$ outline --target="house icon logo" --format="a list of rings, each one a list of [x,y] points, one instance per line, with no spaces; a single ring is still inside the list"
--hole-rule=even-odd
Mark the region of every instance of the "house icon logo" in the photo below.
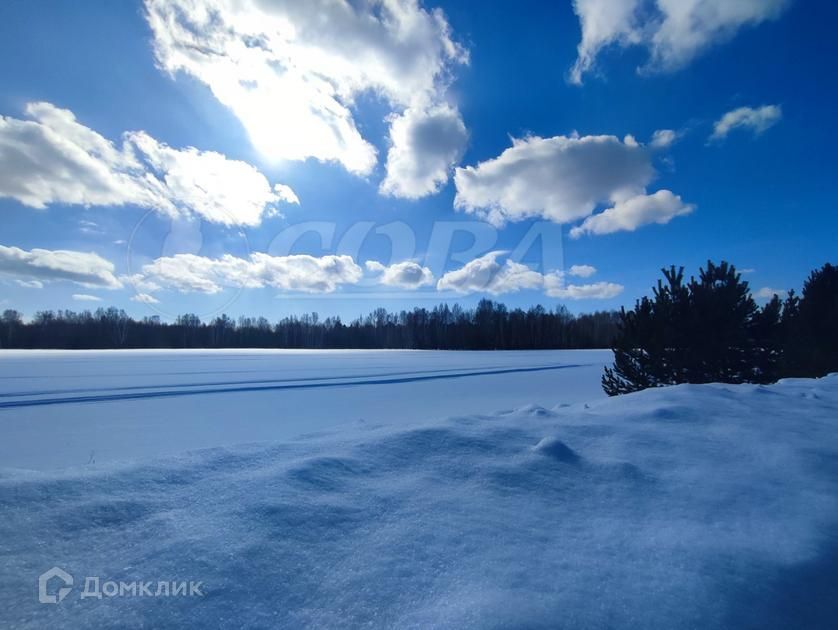
[[[69,593],[74,583],[73,577],[70,574],[58,567],[53,567],[39,576],[38,583],[38,598],[40,603],[49,604],[56,604],[62,601]],[[57,594],[48,594],[50,581],[55,579],[60,580],[64,584],[58,588]]]

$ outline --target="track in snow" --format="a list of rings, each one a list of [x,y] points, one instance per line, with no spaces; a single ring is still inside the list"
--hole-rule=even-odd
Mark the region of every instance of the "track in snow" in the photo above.
[[[485,370],[444,374],[438,373],[428,373],[407,375],[396,378],[376,378],[365,380],[345,380],[345,376],[313,379],[295,379],[314,382],[292,382],[287,379],[280,382],[259,380],[208,384],[191,384],[176,386],[181,388],[188,387],[201,387],[201,389],[173,389],[169,386],[146,386],[119,388],[123,393],[16,400],[0,402],[0,409],[98,402],[103,402],[201,395],[208,394],[256,392],[286,390],[328,388],[370,385],[387,385],[460,378],[578,368],[581,364],[564,364],[560,365]],[[134,389],[148,390],[161,387],[169,389],[153,391],[123,391]],[[34,392],[21,395],[37,395],[41,392]],[[61,389],[49,393],[61,393]],[[6,394],[3,396],[12,396],[16,394]],[[216,385],[232,385],[222,387]]]

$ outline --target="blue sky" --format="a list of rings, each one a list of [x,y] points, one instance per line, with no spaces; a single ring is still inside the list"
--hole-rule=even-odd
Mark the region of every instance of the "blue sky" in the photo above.
[[[838,10],[831,2],[689,0],[624,3],[622,16],[603,0],[509,3],[317,2],[239,3],[234,11],[222,0],[189,3],[150,1],[0,4],[0,301],[31,316],[36,310],[117,305],[135,315],[226,312],[270,317],[315,310],[348,318],[381,306],[393,309],[455,301],[470,305],[486,295],[515,306],[564,304],[574,313],[630,305],[651,287],[663,265],[683,265],[692,273],[708,258],[729,260],[742,269],[755,292],[799,288],[810,269],[835,259],[838,225],[832,191],[838,162],[835,157],[838,44],[831,32]]]

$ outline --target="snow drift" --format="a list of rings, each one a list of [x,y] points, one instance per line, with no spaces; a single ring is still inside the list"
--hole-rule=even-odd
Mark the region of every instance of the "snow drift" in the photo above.
[[[75,472],[5,472],[0,479],[0,597],[0,625],[27,627],[186,627],[615,628],[832,627],[838,607],[838,374],[819,380],[789,380],[773,386],[680,386],[552,409],[536,407],[406,427],[358,425],[289,442],[197,451],[175,458]],[[201,580],[204,597],[80,597],[82,576],[100,576],[101,580]],[[37,603],[37,576],[55,564],[77,577],[74,589],[59,605]]]

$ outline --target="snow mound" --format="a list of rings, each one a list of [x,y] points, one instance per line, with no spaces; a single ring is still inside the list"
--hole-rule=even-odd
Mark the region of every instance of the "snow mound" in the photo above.
[[[629,628],[834,627],[838,604],[838,375],[814,381],[796,380],[768,387],[716,385],[670,387],[542,413],[532,408],[501,416],[476,416],[409,427],[356,427],[288,442],[210,449],[138,464],[44,473],[6,471],[0,478],[0,627],[110,627]],[[86,575],[103,581],[202,581],[204,597],[80,597]],[[37,576],[56,565],[75,576],[73,590],[60,604],[37,603]]]
[[[558,460],[570,463],[574,463],[579,461],[579,455],[571,448],[559,439],[555,437],[544,437],[533,448],[533,450]]]
[[[554,416],[554,413],[552,411],[538,405],[531,404],[521,407],[517,412],[521,415],[544,417]]]

